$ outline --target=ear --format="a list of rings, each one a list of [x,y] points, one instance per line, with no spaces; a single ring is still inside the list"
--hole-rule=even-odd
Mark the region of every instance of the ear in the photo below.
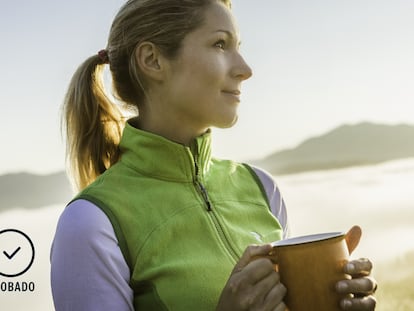
[[[154,80],[159,81],[163,81],[164,69],[164,58],[157,47],[151,42],[146,41],[139,44],[135,50],[135,59],[140,71],[146,76]]]

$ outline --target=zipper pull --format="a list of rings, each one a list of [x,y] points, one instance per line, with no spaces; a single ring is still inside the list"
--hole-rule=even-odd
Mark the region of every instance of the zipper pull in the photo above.
[[[204,200],[207,206],[207,211],[212,211],[211,204],[210,200],[209,199],[207,191],[203,184],[199,181],[197,179],[197,183],[198,185]]]
[[[198,154],[195,154],[194,158],[195,170],[195,176],[194,181],[198,188],[207,207],[207,211],[212,211],[212,206],[210,201],[209,198],[207,190],[204,186],[200,180],[199,175],[198,156]]]

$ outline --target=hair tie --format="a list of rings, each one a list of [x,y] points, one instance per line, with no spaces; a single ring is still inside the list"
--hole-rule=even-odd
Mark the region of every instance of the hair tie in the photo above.
[[[105,49],[103,49],[98,52],[98,55],[103,65],[104,64],[109,64],[109,58],[108,51]]]

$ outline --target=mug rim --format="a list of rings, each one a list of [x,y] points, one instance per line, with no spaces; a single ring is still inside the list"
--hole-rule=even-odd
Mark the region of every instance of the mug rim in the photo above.
[[[322,233],[307,235],[299,236],[285,239],[273,242],[270,244],[274,247],[289,246],[302,244],[306,244],[315,242],[320,241],[332,239],[340,237],[345,236],[345,232],[325,232],[327,233]]]

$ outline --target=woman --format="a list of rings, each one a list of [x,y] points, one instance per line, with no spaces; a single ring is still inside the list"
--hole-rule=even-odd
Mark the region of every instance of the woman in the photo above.
[[[239,34],[231,12],[229,0],[130,0],[123,6],[113,22],[107,48],[87,60],[74,75],[66,97],[64,108],[70,160],[76,183],[81,191],[67,207],[60,218],[52,250],[52,288],[56,310],[286,310],[283,300],[286,291],[269,259],[258,257],[267,255],[271,249],[269,242],[285,238],[287,231],[286,211],[278,190],[270,176],[261,170],[237,163],[211,158],[211,127],[229,127],[236,123],[241,84],[253,74],[239,52]],[[373,310],[376,304],[372,294],[375,282],[367,276],[338,282],[338,292],[357,293],[359,298],[346,299],[342,303],[344,310]],[[105,63],[110,66],[115,94],[122,102],[138,111],[139,115],[124,123],[120,107],[111,102],[105,93],[101,76]],[[370,261],[358,260],[347,265],[348,273],[356,276],[369,275],[371,268]]]

